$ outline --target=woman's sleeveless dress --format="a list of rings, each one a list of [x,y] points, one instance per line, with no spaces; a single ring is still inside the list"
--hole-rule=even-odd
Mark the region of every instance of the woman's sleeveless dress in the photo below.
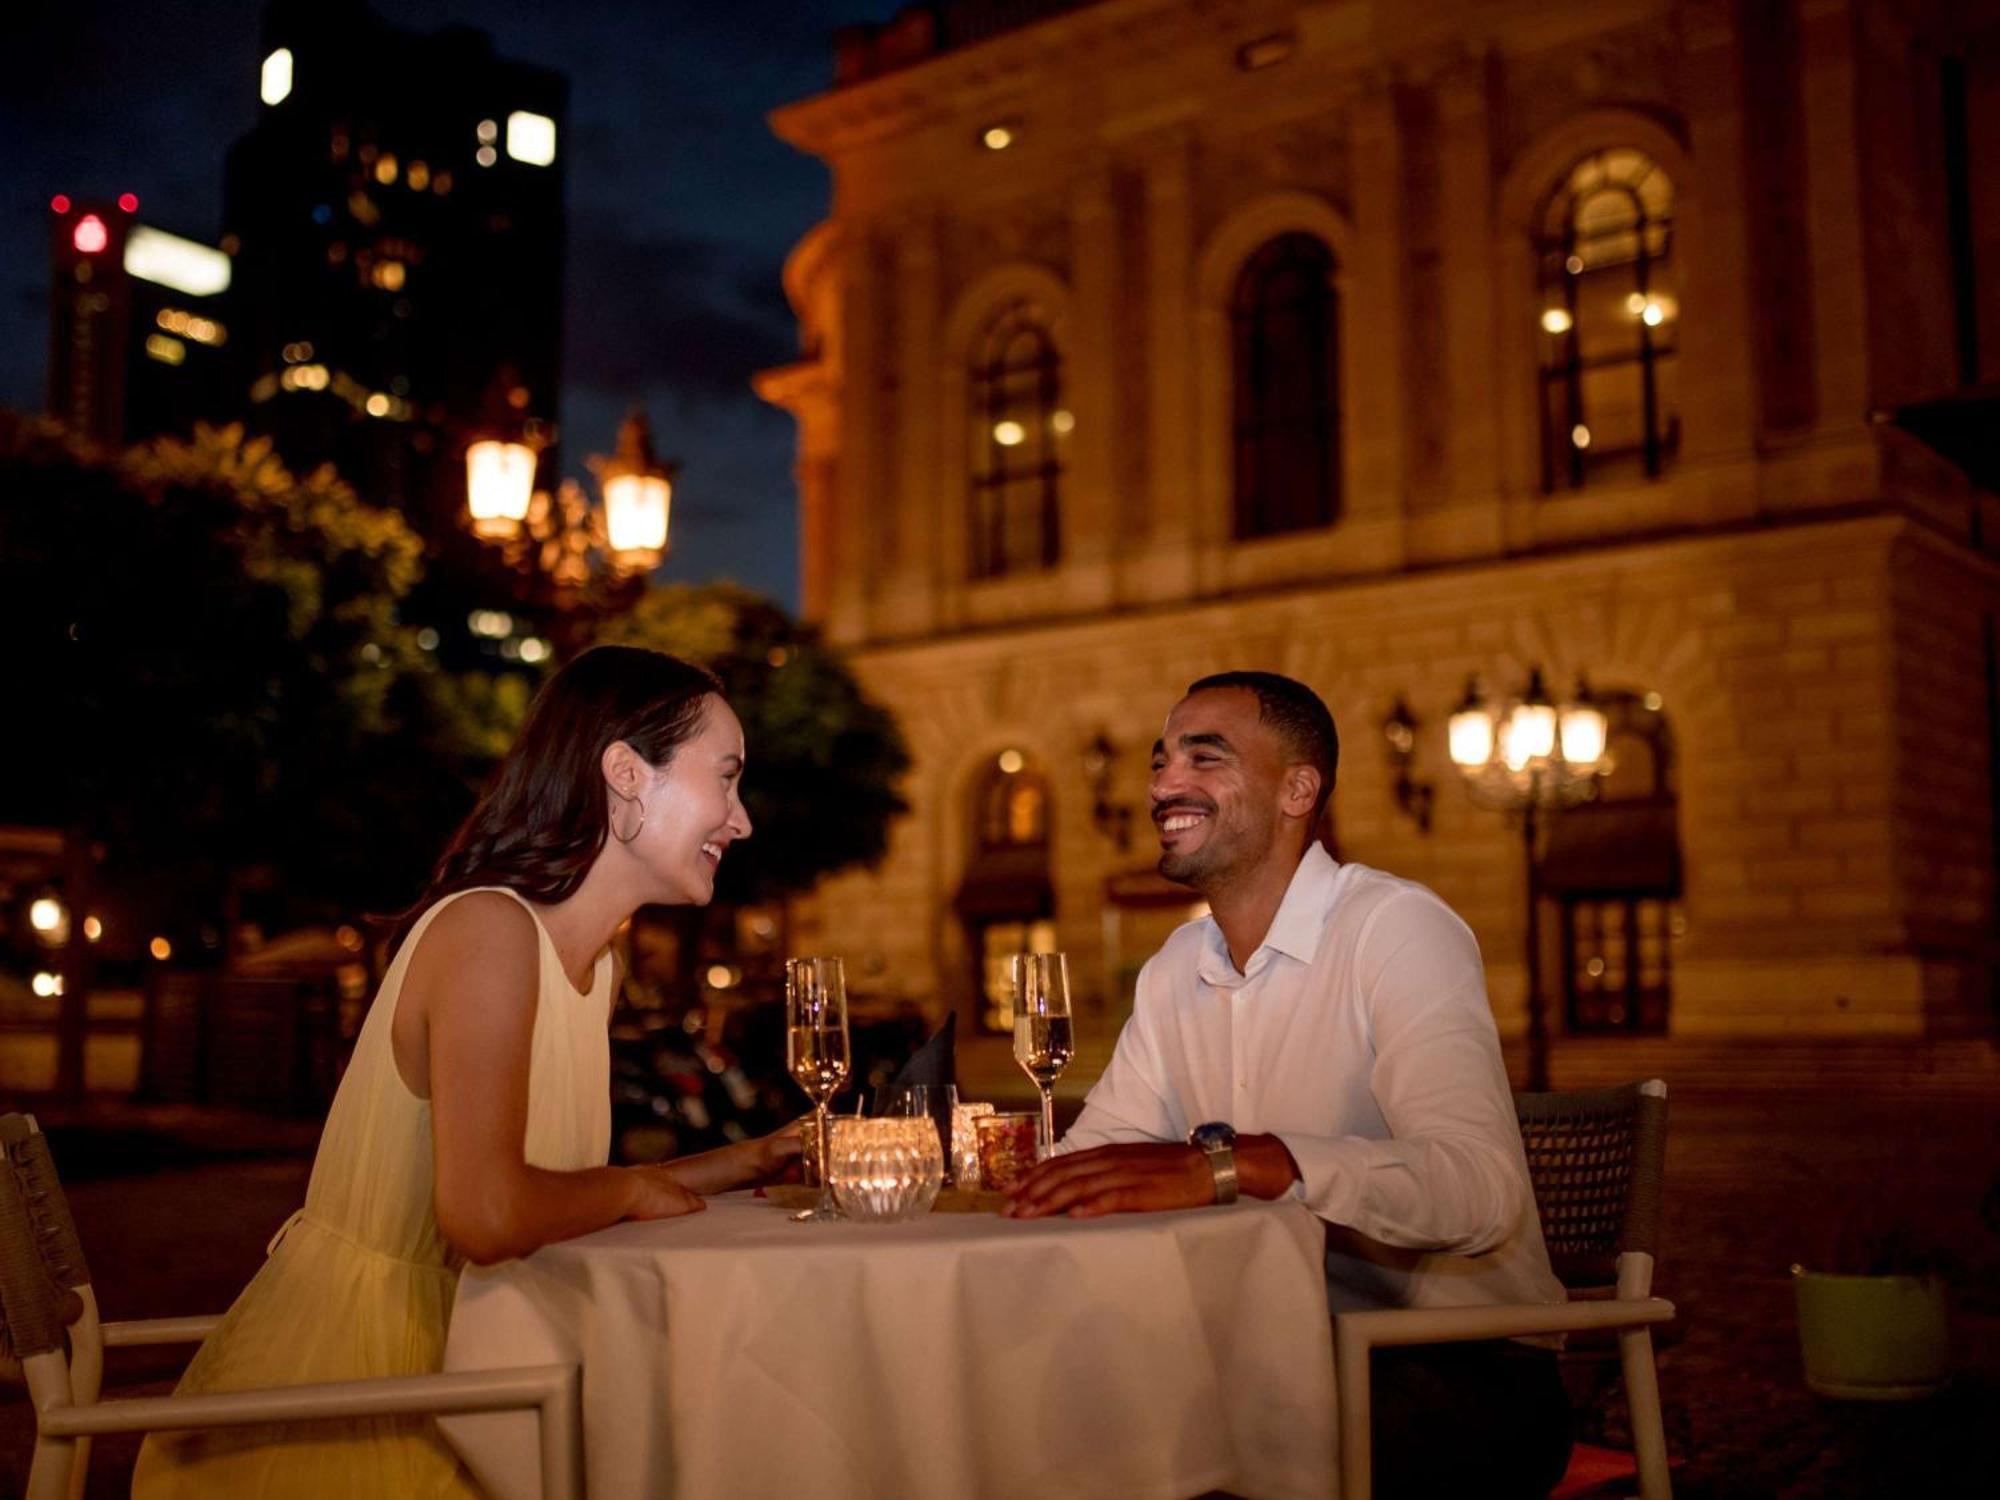
[[[263,1266],[196,1354],[178,1388],[184,1394],[299,1383],[436,1372],[440,1367],[461,1260],[442,1237],[435,1215],[431,1108],[409,1091],[398,1072],[391,1043],[392,1020],[411,956],[434,917],[462,891],[427,910],[403,943],[377,994],[329,1113],[302,1208],[279,1232]],[[145,1442],[133,1480],[134,1500],[170,1497],[469,1497],[479,1493],[427,1417],[344,1421],[156,1436]],[[601,954],[587,995],[575,991],[538,916],[539,981],[531,1047],[525,1159],[534,1166],[567,1171],[606,1164],[610,1137],[608,1021],[611,961]]]

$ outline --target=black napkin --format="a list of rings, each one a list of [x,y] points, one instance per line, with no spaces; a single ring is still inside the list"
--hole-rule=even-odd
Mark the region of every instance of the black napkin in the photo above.
[[[888,1083],[877,1089],[872,1112],[881,1115],[899,1088],[918,1085],[949,1085],[955,1083],[955,1031],[956,1013],[948,1016],[939,1030],[913,1052]]]

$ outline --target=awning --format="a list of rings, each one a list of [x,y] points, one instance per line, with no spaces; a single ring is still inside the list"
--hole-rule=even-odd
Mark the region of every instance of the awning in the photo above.
[[[1552,818],[1541,868],[1541,888],[1550,896],[1619,895],[1671,897],[1680,895],[1682,878],[1675,802],[1646,801],[1589,803]]]
[[[985,848],[974,856],[954,897],[954,908],[966,919],[1035,919],[1054,915],[1054,895],[1048,872],[1048,852],[1045,844]]]

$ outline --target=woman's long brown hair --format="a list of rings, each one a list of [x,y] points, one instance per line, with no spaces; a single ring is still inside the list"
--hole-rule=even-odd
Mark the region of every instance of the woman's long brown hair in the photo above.
[[[474,887],[503,886],[538,904],[558,903],[576,891],[604,845],[608,820],[607,791],[601,765],[604,750],[624,740],[651,766],[666,766],[677,747],[699,733],[709,696],[721,693],[720,681],[704,669],[659,652],[624,646],[599,646],[586,651],[558,671],[536,695],[519,736],[443,854],[422,897],[397,918],[389,953],[397,951],[421,915],[445,896]]]

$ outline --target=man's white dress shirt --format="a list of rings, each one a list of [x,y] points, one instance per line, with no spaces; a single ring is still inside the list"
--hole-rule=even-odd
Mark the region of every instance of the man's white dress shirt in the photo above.
[[[1272,1133],[1283,1139],[1302,1175],[1290,1191],[1329,1224],[1328,1282],[1332,1308],[1562,1302],[1565,1294],[1549,1267],[1475,938],[1465,924],[1428,888],[1358,864],[1337,864],[1315,843],[1303,858],[1261,946],[1239,974],[1213,916],[1182,925],[1139,973],[1132,1017],[1061,1150],[1070,1151],[1117,1142],[1180,1141],[1199,1122],[1226,1121],[1240,1134]]]

